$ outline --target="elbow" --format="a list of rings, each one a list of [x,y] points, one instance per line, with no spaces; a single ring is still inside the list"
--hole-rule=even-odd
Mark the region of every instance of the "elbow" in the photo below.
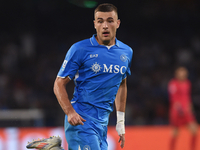
[[[66,84],[71,80],[68,78],[59,78],[57,77],[54,83],[53,87],[53,91],[55,95],[58,95],[63,89],[64,91]]]

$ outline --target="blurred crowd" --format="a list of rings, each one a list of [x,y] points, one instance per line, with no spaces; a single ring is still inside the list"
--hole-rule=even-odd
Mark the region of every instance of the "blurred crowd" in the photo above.
[[[11,3],[5,2],[5,6],[0,6],[1,13],[0,36],[0,110],[25,109],[39,108],[45,111],[45,117],[43,126],[63,126],[64,114],[59,105],[53,92],[53,84],[66,53],[72,44],[80,40],[91,37],[95,32],[93,25],[93,9],[82,8],[73,5],[65,1],[37,1],[32,0],[19,3],[14,1]],[[126,125],[168,125],[168,111],[169,105],[167,87],[169,80],[173,77],[175,68],[180,65],[186,66],[189,71],[189,78],[192,83],[192,98],[194,113],[198,122],[200,122],[200,2],[185,0],[181,1],[177,0],[173,1],[152,1],[142,0],[144,1],[122,3],[117,1],[114,4],[119,8],[119,17],[121,20],[121,26],[117,33],[117,38],[133,48],[134,54],[131,69],[132,75],[128,77],[128,91],[126,115]],[[71,99],[75,87],[72,81],[67,88]],[[110,115],[110,125],[114,125],[116,121],[115,112]]]

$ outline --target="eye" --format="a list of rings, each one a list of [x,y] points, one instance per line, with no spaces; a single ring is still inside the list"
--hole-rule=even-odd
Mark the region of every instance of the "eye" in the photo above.
[[[103,20],[98,20],[98,23],[103,23]]]
[[[108,20],[109,23],[115,22],[112,20]]]

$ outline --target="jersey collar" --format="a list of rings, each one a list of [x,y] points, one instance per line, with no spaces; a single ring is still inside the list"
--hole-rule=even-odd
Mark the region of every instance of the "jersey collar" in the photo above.
[[[96,38],[96,34],[94,34],[90,39],[91,44],[95,46],[98,46],[99,44],[96,39],[95,36]],[[120,47],[119,44],[119,40],[118,42],[117,38],[115,38],[115,45],[119,47]]]

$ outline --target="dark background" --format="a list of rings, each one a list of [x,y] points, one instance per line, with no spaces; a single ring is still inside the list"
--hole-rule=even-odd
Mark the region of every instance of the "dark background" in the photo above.
[[[83,39],[91,37],[95,32],[93,25],[93,14],[94,8],[87,8],[83,6],[84,0],[77,1],[57,0],[22,0],[20,1],[10,0],[0,2],[0,110],[7,111],[17,109],[40,109],[44,111],[45,119],[31,122],[31,126],[62,126],[64,118],[64,114],[53,93],[53,84],[66,53],[72,44]],[[134,54],[131,69],[132,75],[128,77],[128,93],[126,115],[126,125],[168,125],[168,111],[169,105],[167,89],[168,81],[172,78],[175,67],[182,65],[186,66],[190,73],[189,78],[192,83],[192,101],[194,105],[194,110],[197,121],[200,122],[200,1],[188,0],[162,0],[106,1],[96,0],[96,4],[107,2],[112,3],[118,7],[119,18],[121,19],[121,25],[117,33],[117,38],[130,46],[134,49]],[[20,124],[17,119],[7,123],[3,120],[0,120],[0,126],[30,126],[22,123]],[[67,89],[72,99],[74,84],[71,81]],[[110,125],[115,125],[115,111],[110,115]]]

